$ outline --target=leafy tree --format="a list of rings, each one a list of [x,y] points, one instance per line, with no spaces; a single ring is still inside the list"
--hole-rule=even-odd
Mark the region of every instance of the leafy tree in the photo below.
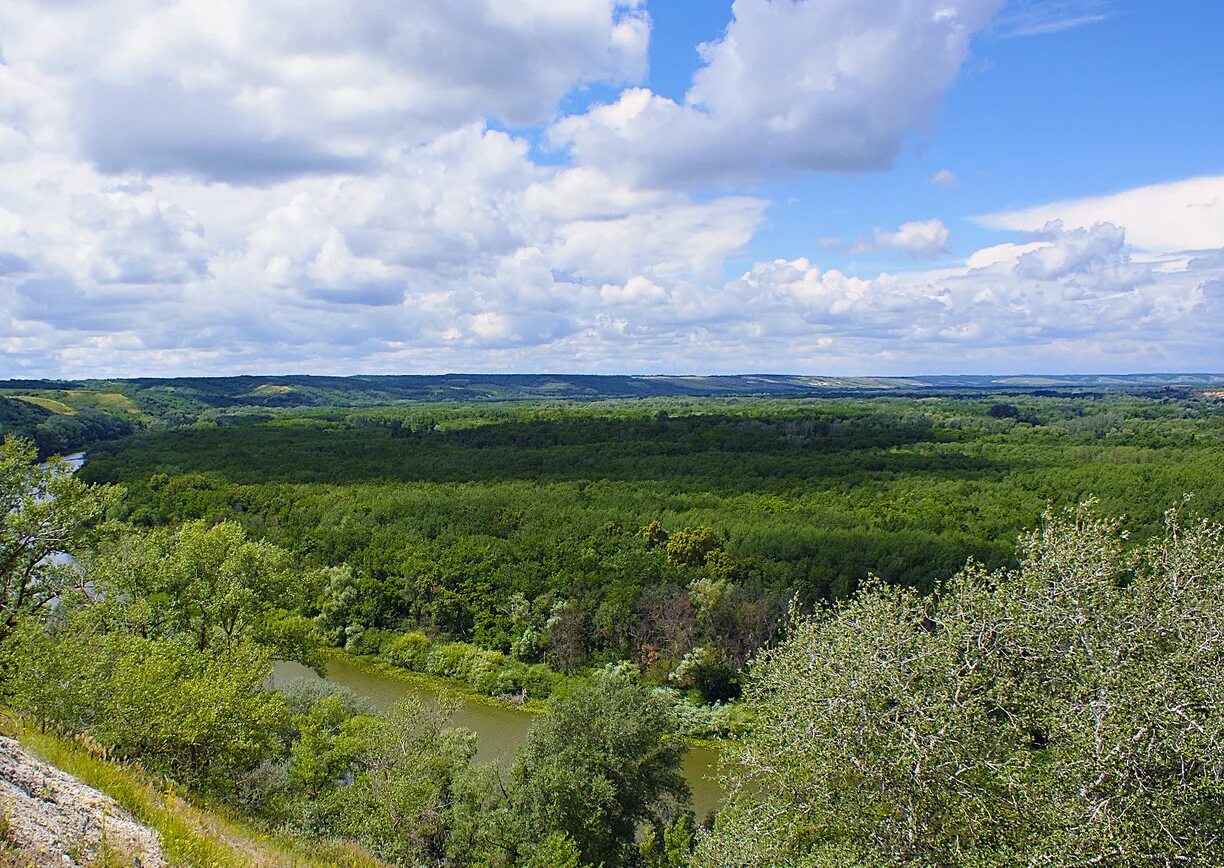
[[[694,567],[703,566],[711,553],[721,550],[723,543],[722,538],[711,528],[703,526],[696,528],[686,528],[670,536],[665,545],[669,562]]]
[[[550,711],[535,724],[515,761],[505,804],[486,816],[493,853],[513,865],[530,857],[526,843],[564,836],[574,843],[583,864],[620,865],[635,860],[634,834],[640,825],[673,815],[687,800],[690,792],[679,770],[687,744],[674,734],[675,724],[670,705],[620,669],[607,670],[569,696],[551,701]]]
[[[1021,415],[1019,408],[1012,404],[1004,402],[999,402],[991,405],[987,411],[987,415],[992,418],[1017,418]]]
[[[683,812],[670,825],[654,824],[645,832],[638,846],[641,864],[647,868],[680,868],[689,864],[696,839],[696,826],[693,812]]]
[[[525,857],[521,863],[524,868],[580,868],[580,854],[577,844],[567,834],[554,832],[537,844],[527,846]]]
[[[1185,526],[1177,512],[1168,513],[1165,535],[1144,546],[1127,548],[1120,526],[1083,508],[1073,514],[1047,514],[1043,527],[1023,537],[1020,569],[992,572],[972,565],[931,597],[873,582],[845,605],[793,623],[787,640],[757,661],[746,692],[757,716],[727,781],[730,801],[698,848],[698,865],[919,865],[1219,865],[1224,858],[1224,528],[1208,521]]]
[[[365,719],[363,733],[350,727],[346,735],[363,741],[353,764],[353,783],[333,790],[329,802],[333,830],[360,841],[384,857],[407,864],[433,863],[446,857],[450,832],[450,813],[460,781],[466,774],[477,743],[472,732],[443,726],[451,710],[445,707],[426,708],[412,698],[399,701],[384,717]]]
[[[293,723],[297,736],[292,747],[288,772],[289,779],[302,788],[308,797],[313,797],[340,781],[348,774],[366,746],[363,736],[370,728],[370,718],[364,715],[355,715],[340,695],[329,695],[319,699],[305,712],[294,716]]]
[[[161,529],[145,535],[128,534],[91,563],[94,580],[110,600],[106,608],[125,628],[150,637],[190,636],[200,652],[215,646],[228,646],[244,639],[259,641],[288,657],[309,659],[319,640],[311,624],[293,613],[310,599],[313,580],[296,571],[290,553],[266,542],[248,540],[242,527],[230,521],[212,526],[197,520],[173,529]]]
[[[134,761],[186,784],[223,796],[233,795],[235,776],[281,751],[280,734],[287,722],[282,695],[264,689],[269,670],[267,650],[247,642],[205,653],[178,639],[150,639],[123,632],[99,633],[78,617],[50,630],[30,621],[10,636],[3,650],[11,665],[5,689],[10,706],[45,723],[52,722],[71,733],[84,735],[114,758]]]
[[[107,511],[117,503],[121,491],[113,486],[87,486],[74,476],[67,462],[53,460],[39,466],[33,444],[24,439],[8,437],[0,445],[0,638],[7,634],[22,614],[40,611],[70,590],[83,588],[84,578],[55,555],[78,553],[95,544],[113,530],[105,520]]]

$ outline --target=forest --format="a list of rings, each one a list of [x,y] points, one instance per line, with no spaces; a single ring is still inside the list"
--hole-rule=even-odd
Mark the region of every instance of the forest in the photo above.
[[[130,427],[93,434],[80,472],[45,458],[44,443],[12,436],[4,443],[0,702],[27,725],[66,734],[266,829],[339,848],[332,860],[413,865],[802,865],[1219,864],[1224,852],[1224,723],[1219,675],[1224,669],[1224,404],[1213,391],[1182,388],[966,389],[796,397],[679,395],[577,399],[378,401],[311,406],[233,404],[154,423],[116,401],[96,412]],[[407,702],[379,714],[345,691],[307,682],[269,689],[271,661],[296,660],[321,671],[336,653],[542,712],[508,768],[476,762],[476,735],[449,725],[447,707]],[[679,763],[694,738],[717,740],[727,800],[715,816],[695,816]],[[46,407],[11,400],[15,435]]]

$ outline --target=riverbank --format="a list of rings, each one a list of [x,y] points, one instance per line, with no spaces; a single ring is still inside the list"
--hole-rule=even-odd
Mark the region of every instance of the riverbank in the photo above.
[[[333,650],[325,654],[325,671],[322,675],[298,663],[281,661],[274,666],[273,684],[286,685],[296,680],[321,680],[345,689],[377,711],[386,710],[402,699],[410,696],[427,705],[442,699],[454,701],[449,725],[469,729],[478,736],[476,762],[491,762],[508,771],[538,714],[547,707],[542,701],[526,706],[502,701],[475,692],[461,684],[402,669],[374,659],[364,658],[345,651]],[[723,791],[717,780],[723,758],[734,743],[727,740],[685,739],[691,747],[683,759],[683,773],[692,790],[694,810],[701,819],[722,805]]]
[[[479,703],[494,708],[540,714],[547,711],[547,701],[528,698],[523,701],[513,700],[481,693],[462,682],[402,668],[373,655],[358,655],[342,649],[327,649],[322,653],[326,660],[339,661],[375,676],[394,679],[414,688],[442,695],[449,695],[467,702]],[[706,737],[686,735],[685,740],[691,747],[714,751],[726,750],[733,742],[733,737]]]
[[[545,700],[528,697],[521,701],[481,693],[464,682],[397,666],[376,655],[359,655],[342,649],[334,648],[324,650],[323,655],[326,660],[337,661],[377,676],[397,680],[408,686],[436,694],[449,696],[495,708],[538,714],[547,711],[547,704]]]
[[[346,648],[345,652],[374,665],[388,665],[387,674],[397,678],[400,671],[437,679],[445,686],[477,701],[493,700],[499,703],[528,708],[535,707],[554,694],[563,695],[599,671],[589,670],[567,674],[559,672],[543,663],[527,663],[498,651],[459,641],[436,641],[415,630],[401,633],[382,630],[368,630]],[[750,721],[746,708],[738,703],[692,703],[684,692],[668,685],[655,685],[654,689],[667,696],[675,709],[679,732],[687,738],[713,740],[735,735],[743,731]]]

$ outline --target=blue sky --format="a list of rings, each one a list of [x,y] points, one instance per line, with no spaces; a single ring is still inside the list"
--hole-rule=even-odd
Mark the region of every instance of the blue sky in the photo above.
[[[1116,0],[529,0],[258,2],[120,0],[57,5],[11,0],[0,14],[0,377],[162,375],[189,373],[524,371],[865,374],[1224,370],[1224,65],[1218,45],[1224,3]]]
[[[1224,30],[1224,4],[1212,2],[1132,2],[1043,4],[1050,23],[1102,16],[1069,28],[1024,37],[988,30],[974,42],[973,53],[930,127],[915,133],[911,145],[892,171],[809,176],[765,184],[763,190],[773,203],[770,225],[755,237],[747,255],[758,260],[786,256],[822,235],[865,235],[875,226],[891,226],[937,214],[957,231],[952,249],[963,256],[982,246],[1008,240],[1007,235],[975,224],[973,216],[1063,199],[1096,196],[1187,177],[1219,174],[1224,168],[1224,67],[1218,37]],[[711,14],[716,3],[682,2],[653,6],[656,37],[652,50],[652,87],[681,97],[696,62],[668,62],[668,56],[688,58],[682,46],[687,39],[712,39],[725,25],[725,17]],[[848,269],[888,266],[876,257],[857,257],[833,250],[821,260]],[[954,170],[959,182],[953,190],[931,190],[930,177],[943,168]]]

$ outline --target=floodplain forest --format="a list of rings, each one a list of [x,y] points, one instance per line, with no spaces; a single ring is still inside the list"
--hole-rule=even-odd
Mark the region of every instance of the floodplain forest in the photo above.
[[[26,436],[29,413],[12,411],[0,455],[0,706],[21,726],[83,745],[101,760],[176,789],[186,800],[351,864],[521,866],[1220,866],[1224,851],[1224,402],[1209,392],[1121,389],[781,398],[661,397],[580,401],[404,401],[337,406],[104,407],[78,471]],[[439,700],[406,699],[383,711],[326,680],[272,682],[273,661],[297,661],[322,673],[338,658],[433,684]],[[479,735],[452,724],[455,703],[481,699],[534,714],[529,734],[508,762],[478,762]],[[720,749],[723,805],[706,817],[694,814],[682,758],[696,741]]]

